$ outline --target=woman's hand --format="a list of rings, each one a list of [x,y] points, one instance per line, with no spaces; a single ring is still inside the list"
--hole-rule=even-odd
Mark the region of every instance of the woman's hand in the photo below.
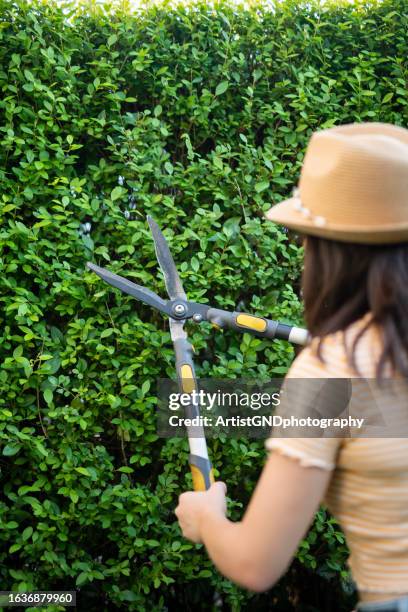
[[[179,503],[175,511],[177,517],[184,537],[196,543],[202,543],[201,530],[201,524],[206,515],[210,514],[225,517],[226,513],[226,484],[220,481],[215,483],[206,492],[188,492],[184,493],[179,496]]]

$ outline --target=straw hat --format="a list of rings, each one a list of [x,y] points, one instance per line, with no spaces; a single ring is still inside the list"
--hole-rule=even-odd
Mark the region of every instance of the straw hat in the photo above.
[[[294,191],[292,197],[272,207],[266,214],[267,219],[304,233],[347,242],[382,244],[408,241],[408,130],[394,125],[381,123],[364,123],[339,126],[314,133],[307,147],[298,187]]]

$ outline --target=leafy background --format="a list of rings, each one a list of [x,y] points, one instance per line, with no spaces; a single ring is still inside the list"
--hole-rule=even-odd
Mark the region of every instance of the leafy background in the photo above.
[[[237,588],[215,571],[202,548],[183,541],[173,515],[178,494],[191,485],[185,440],[160,441],[155,432],[155,382],[159,376],[173,376],[173,353],[165,319],[103,283],[84,266],[89,259],[163,294],[164,290],[145,218],[148,212],[160,223],[169,242],[189,297],[228,309],[237,307],[286,322],[301,323],[299,276],[302,252],[298,238],[263,220],[263,211],[289,194],[297,179],[307,141],[314,130],[352,121],[383,121],[407,125],[407,0],[322,5],[288,1],[276,5],[257,3],[245,8],[223,2],[210,4],[198,1],[189,6],[152,6],[133,13],[125,4],[100,6],[1,0],[0,5],[0,179],[0,463],[3,494],[0,500],[0,581],[2,589],[79,589],[80,610],[301,610],[348,610],[355,597],[345,564],[347,552],[338,524],[322,508],[288,573],[270,593],[256,596]],[[209,377],[269,377],[284,373],[294,356],[291,345],[190,326],[200,374]],[[212,440],[209,448],[216,470],[229,485],[233,518],[238,518],[254,486],[265,455],[260,441]]]

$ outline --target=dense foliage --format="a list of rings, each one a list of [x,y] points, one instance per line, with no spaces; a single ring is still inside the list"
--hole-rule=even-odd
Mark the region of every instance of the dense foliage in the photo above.
[[[401,124],[407,122],[407,5],[405,0],[321,7],[295,2],[247,8],[193,2],[193,7],[152,7],[134,15],[123,6],[83,11],[72,5],[0,1],[0,179],[0,463],[3,494],[0,500],[0,584],[3,589],[78,589],[81,610],[243,609],[307,610],[341,610],[349,607],[345,544],[337,525],[322,508],[287,577],[268,595],[249,595],[218,575],[201,548],[182,540],[173,512],[179,492],[191,485],[185,440],[160,441],[155,432],[155,386],[158,376],[173,376],[173,354],[166,320],[105,284],[84,267],[89,259],[163,294],[164,290],[145,218],[148,212],[164,227],[189,297],[229,309],[237,307],[284,321],[301,323],[301,305],[297,294],[302,251],[296,239],[262,218],[267,207],[287,196],[296,183],[306,143],[314,129],[352,121],[378,120]],[[293,357],[292,346],[190,325],[200,375],[223,377],[268,377],[284,373]],[[228,484],[235,519],[251,493],[265,455],[261,442],[218,439],[209,445],[217,472]]]

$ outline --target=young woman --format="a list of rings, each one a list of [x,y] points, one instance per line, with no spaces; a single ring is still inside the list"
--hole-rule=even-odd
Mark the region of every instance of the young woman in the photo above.
[[[303,164],[299,186],[293,197],[273,207],[266,217],[306,235],[303,292],[306,320],[311,337],[310,343],[293,362],[287,377],[302,378],[333,378],[398,379],[408,376],[408,130],[388,124],[367,123],[341,126],[316,132],[310,141]],[[176,512],[183,534],[193,542],[203,542],[216,567],[228,578],[251,590],[262,591],[270,588],[287,569],[320,504],[324,500],[343,528],[350,551],[349,564],[359,592],[359,611],[408,611],[408,438],[332,437],[281,438],[274,434],[266,441],[269,457],[242,521],[235,524],[226,518],[225,484],[218,481],[205,493],[188,492],[181,495]],[[404,385],[398,397],[382,397],[384,413],[408,415],[408,394]]]

